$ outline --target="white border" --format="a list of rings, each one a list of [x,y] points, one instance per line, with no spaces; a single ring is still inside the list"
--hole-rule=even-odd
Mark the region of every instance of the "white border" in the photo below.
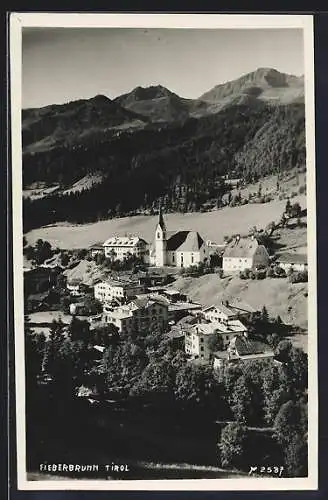
[[[316,224],[315,151],[313,16],[307,15],[168,14],[103,14],[11,13],[10,18],[10,53],[12,148],[12,194],[13,228],[14,306],[16,394],[17,449],[17,477],[19,490],[178,490],[184,491],[191,490],[239,490],[316,490],[318,486],[318,417],[317,352]],[[114,481],[100,480],[30,481],[26,480],[25,418],[24,338],[23,291],[22,203],[21,83],[22,71],[22,27],[106,28],[110,27],[149,28],[247,29],[272,28],[302,28],[304,35],[305,92],[306,128],[307,180],[309,286],[308,297],[308,318],[309,346],[308,350],[309,374],[308,406],[309,410],[309,473],[307,478],[262,478],[183,480],[123,480]]]

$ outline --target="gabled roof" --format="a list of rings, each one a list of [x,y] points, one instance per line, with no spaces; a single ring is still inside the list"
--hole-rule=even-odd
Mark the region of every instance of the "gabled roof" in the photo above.
[[[230,345],[235,348],[239,356],[244,356],[258,354],[269,353],[272,351],[271,347],[261,342],[257,341],[251,340],[243,336],[237,336],[231,341]]]
[[[226,248],[223,254],[224,259],[228,257],[242,258],[248,258],[252,257],[259,246],[258,241],[254,238],[255,239],[247,238],[239,238],[241,239],[236,239],[229,243]]]
[[[167,250],[172,251],[177,251],[186,252],[184,251],[197,252],[204,245],[204,241],[197,231],[180,231],[175,233],[168,239],[167,244]]]
[[[307,264],[307,255],[303,254],[300,254],[284,253],[279,256],[278,255],[277,261],[282,263],[299,264]]]
[[[103,243],[103,247],[110,246],[114,246],[131,247],[131,248],[135,246],[140,242],[147,243],[145,240],[139,237],[135,236],[130,237],[126,236],[113,236],[109,238]]]

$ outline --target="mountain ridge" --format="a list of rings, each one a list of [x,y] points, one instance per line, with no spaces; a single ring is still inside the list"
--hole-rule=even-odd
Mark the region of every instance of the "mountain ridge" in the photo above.
[[[215,200],[219,207],[226,188],[223,179],[237,174],[246,183],[273,173],[278,173],[295,167],[305,168],[304,101],[294,97],[303,94],[302,79],[289,75],[282,76],[274,70],[263,68],[234,81],[233,85],[215,88],[216,99],[202,100],[185,100],[164,87],[158,85],[147,88],[138,87],[129,93],[112,100],[102,95],[86,100],[73,101],[65,105],[55,105],[35,110],[23,111],[23,185],[26,190],[38,182],[46,188],[56,186],[55,191],[44,190],[45,194],[33,200],[26,195],[24,210],[29,221],[45,224],[62,220],[82,221],[97,218],[119,216],[138,210],[153,209],[164,196],[167,209],[197,211],[209,200]],[[69,193],[73,185],[83,178],[92,178],[96,175],[100,180],[79,192]]]

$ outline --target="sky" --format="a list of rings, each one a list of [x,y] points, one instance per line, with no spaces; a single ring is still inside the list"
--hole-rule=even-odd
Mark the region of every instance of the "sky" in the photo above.
[[[22,81],[22,108],[40,107],[50,104],[60,104],[79,99],[90,98],[98,94],[102,94],[110,98],[114,98],[139,86],[162,85],[181,96],[187,98],[197,98],[218,84],[232,80],[261,67],[275,68],[279,71],[299,76],[304,73],[303,60],[303,34],[301,29],[168,29],[149,28],[144,29],[122,28],[23,28]]]

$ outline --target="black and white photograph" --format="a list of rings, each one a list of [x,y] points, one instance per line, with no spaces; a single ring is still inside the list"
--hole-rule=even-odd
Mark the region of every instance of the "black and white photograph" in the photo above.
[[[15,14],[11,17],[11,85],[14,308],[17,464],[18,489],[103,489],[308,490],[317,488],[317,344],[313,28],[311,15],[57,14]]]

